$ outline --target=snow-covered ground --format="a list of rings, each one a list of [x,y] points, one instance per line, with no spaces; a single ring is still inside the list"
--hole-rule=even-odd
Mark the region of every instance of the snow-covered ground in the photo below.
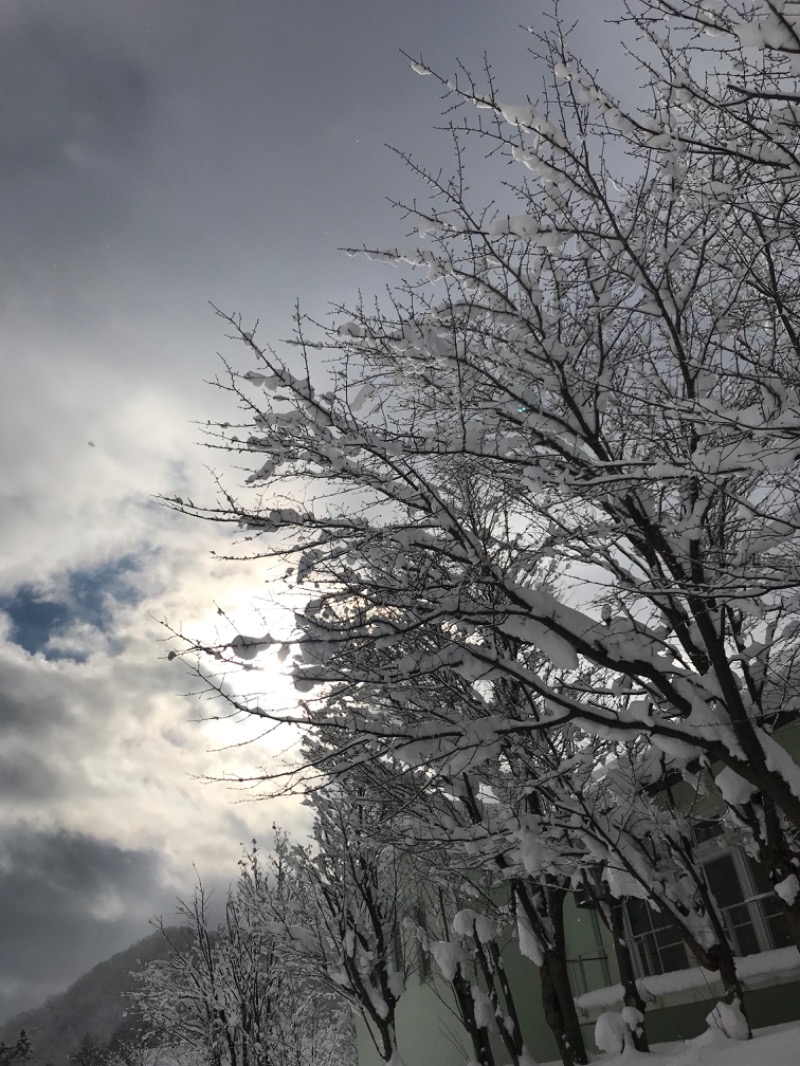
[[[693,1040],[671,1044],[655,1045],[650,1054],[642,1054],[630,1049],[619,1055],[591,1055],[591,1060],[599,1066],[798,1066],[800,1062],[800,1022],[756,1031],[751,1041],[730,1040],[718,1032],[709,1031]]]

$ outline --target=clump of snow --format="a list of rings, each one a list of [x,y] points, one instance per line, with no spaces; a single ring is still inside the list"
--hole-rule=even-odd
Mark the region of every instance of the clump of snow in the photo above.
[[[488,996],[478,985],[471,984],[471,993],[473,1001],[475,1022],[479,1027],[488,1028],[492,1022],[492,1011],[490,1002]]]
[[[595,1024],[594,1039],[599,1050],[611,1054],[619,1054],[632,1044],[630,1027],[622,1014],[615,1012],[605,1012],[599,1016]]]
[[[800,1060],[800,1026],[793,1024],[757,1034],[752,1040],[740,1041],[727,1039],[719,1030],[710,1030],[697,1039],[674,1044],[652,1047],[650,1053],[640,1053],[629,1047],[620,1053],[602,1059],[602,1066],[796,1066]]]
[[[762,731],[759,731],[759,741],[764,752],[767,768],[771,771],[780,774],[796,797],[800,798],[800,765],[794,761],[794,757],[770,736]]]
[[[793,905],[800,889],[800,882],[796,874],[793,873],[788,875],[785,879],[774,886],[776,892],[784,901],[789,906]]]
[[[637,898],[646,900],[650,898],[647,885],[642,879],[637,879],[632,873],[627,870],[608,864],[603,873],[603,879],[608,885],[611,895],[618,899],[625,898]]]
[[[796,973],[800,967],[800,957],[795,946],[776,949],[736,959],[736,970],[741,980],[749,987],[756,987],[761,983],[758,978],[765,978],[769,979],[780,973],[789,974]]]
[[[718,1030],[731,1040],[747,1040],[750,1034],[747,1022],[742,1012],[740,1002],[736,1000],[732,1003],[719,1002],[707,1016],[706,1021],[710,1029]]]
[[[452,982],[455,978],[458,967],[462,960],[461,949],[457,943],[446,941],[430,941],[430,950],[436,964],[446,981]]]
[[[676,759],[692,760],[697,758],[701,753],[701,749],[681,739],[659,735],[655,735],[651,737],[653,745],[668,755]]]
[[[605,1007],[612,1007],[622,1003],[624,992],[623,984],[614,984],[597,989],[575,997],[576,1006],[582,1011],[589,1012]]]
[[[272,643],[272,639],[269,633],[266,633],[262,636],[251,636],[242,634],[238,634],[234,637],[229,646],[239,658],[247,660],[254,659],[259,653],[263,651]]]
[[[715,782],[725,802],[730,805],[741,805],[746,804],[757,790],[753,785],[746,781],[730,768],[726,766],[715,778]]]
[[[631,1032],[636,1033],[640,1032],[644,1022],[644,1014],[636,1008],[629,1006],[625,1006],[620,1014]]]
[[[362,324],[354,321],[350,321],[340,325],[337,332],[341,337],[362,338],[366,337],[366,329]]]
[[[548,860],[547,850],[541,838],[541,832],[531,825],[523,825],[516,834],[519,844],[520,857],[527,872],[534,876],[541,873]]]
[[[517,932],[519,949],[521,954],[534,962],[536,966],[541,966],[543,962],[543,952],[538,939],[526,915],[519,913],[517,917]]]
[[[497,937],[497,931],[495,923],[491,918],[480,914],[470,909],[463,909],[454,916],[452,923],[453,929],[457,935],[475,937],[480,943],[485,944],[492,942]]]

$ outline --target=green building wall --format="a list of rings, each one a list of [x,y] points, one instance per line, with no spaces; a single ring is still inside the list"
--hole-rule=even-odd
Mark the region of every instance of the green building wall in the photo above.
[[[470,1042],[456,1014],[449,986],[434,978],[422,983],[412,977],[398,1005],[396,1018],[399,1049],[405,1063],[410,1066],[462,1066],[472,1058]],[[382,1066],[382,1061],[363,1021],[358,1017],[357,1024],[358,1066]]]
[[[470,1042],[460,1023],[448,987],[434,977],[422,983],[412,977],[397,1009],[398,1047],[407,1066],[463,1066],[473,1058]],[[621,1009],[621,1001],[613,999],[612,985],[621,988],[610,934],[594,912],[577,906],[574,897],[566,901],[564,917],[573,988],[577,999],[583,991],[609,990],[592,1008],[578,1008],[587,1050],[595,1053],[594,1026],[600,1012]],[[723,989],[711,974],[699,986],[658,996],[647,1006],[646,1027],[650,1043],[689,1039],[706,1030],[706,1018],[720,997]],[[515,940],[510,939],[502,954],[519,1012],[526,1046],[537,1062],[558,1060],[557,1046],[543,1015],[538,967],[519,953]],[[800,1019],[800,952],[794,968],[744,980],[746,1006],[753,1029]],[[713,792],[698,798],[688,784],[680,781],[673,790],[674,802],[686,806],[698,820],[719,814],[720,802]],[[381,1061],[362,1021],[357,1022],[359,1066],[380,1066]],[[775,738],[800,762],[800,718],[775,732]],[[496,1048],[503,1062],[501,1047]]]
[[[422,983],[412,976],[397,1008],[398,1047],[407,1066],[463,1066],[473,1058],[470,1041],[459,1021],[448,985],[434,977]],[[612,997],[619,980],[609,934],[591,911],[581,909],[569,900],[565,913],[573,978],[580,967],[586,976],[589,991],[609,989],[601,1004],[578,1011],[588,1052],[595,1053],[594,1026],[600,1012],[621,1009],[621,1002]],[[705,986],[659,996],[650,1003],[645,1024],[651,1044],[692,1038],[706,1030],[706,1018],[722,994],[721,987],[711,974]],[[510,941],[502,954],[521,1020],[524,1040],[536,1062],[558,1061],[556,1043],[542,1013],[539,968],[520,954],[514,941]],[[745,980],[745,1002],[754,1029],[800,1018],[800,957],[798,953],[797,971],[762,975],[758,981]],[[362,1021],[357,1022],[359,1066],[381,1066],[381,1060]],[[598,961],[598,942],[606,949],[606,963]],[[499,1061],[504,1061],[502,1047],[496,1046]]]

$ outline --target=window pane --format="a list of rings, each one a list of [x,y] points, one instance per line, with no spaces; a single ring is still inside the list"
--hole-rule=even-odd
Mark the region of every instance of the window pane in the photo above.
[[[660,952],[661,958],[661,972],[665,973],[687,968],[689,964],[686,951],[682,943],[678,943],[666,949],[662,948]]]
[[[581,960],[569,960],[568,965],[571,987],[574,995],[581,995],[588,991],[588,987],[584,967]],[[593,987],[602,987],[600,984]]]
[[[764,866],[750,857],[746,856],[749,871],[757,891],[761,896],[758,903],[762,909],[767,926],[769,930],[771,942],[770,946],[775,948],[789,946],[793,943],[782,907],[775,893]]]
[[[641,968],[644,976],[652,976],[662,972],[654,941],[651,934],[635,941]]]
[[[709,887],[719,906],[723,908],[743,902],[744,897],[733,859],[730,855],[724,855],[718,858],[703,864]]]
[[[765,893],[773,891],[767,872],[763,865],[753,860],[750,856],[745,854],[745,860],[754,885],[758,893]]]
[[[721,835],[723,830],[722,823],[718,818],[714,820],[700,820],[692,824],[692,833],[696,844],[701,844],[707,841],[715,838]]]
[[[650,931],[652,927],[652,923],[651,918],[655,916],[648,904],[641,900],[637,899],[629,899],[626,903],[626,908],[632,931],[634,935],[645,933]]]
[[[726,919],[734,934],[734,951],[740,955],[748,955],[758,953],[761,949],[751,919],[747,905],[741,905],[727,909],[725,913]]]
[[[610,976],[607,961],[604,959],[596,959],[584,960],[583,965],[583,969],[587,983],[590,988],[600,988],[610,984]]]
[[[685,968],[689,965],[686,951],[681,938],[680,932],[670,918],[651,908],[646,902],[636,899],[626,900],[625,908],[633,937],[632,946],[637,964],[638,973],[642,976],[653,976]]]
[[[654,935],[656,943],[662,952],[673,945],[682,943],[680,932],[674,925],[672,925],[656,931]]]
[[[770,933],[773,947],[777,948],[790,946],[793,942],[786,918],[782,911],[780,902],[774,896],[765,898],[760,901],[763,908]]]

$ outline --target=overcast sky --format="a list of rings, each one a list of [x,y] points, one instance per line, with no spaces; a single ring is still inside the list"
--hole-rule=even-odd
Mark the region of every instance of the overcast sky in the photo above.
[[[420,194],[384,142],[412,151],[424,163],[447,162],[446,143],[434,130],[443,107],[433,80],[411,74],[400,48],[450,74],[458,57],[477,71],[486,50],[508,97],[537,92],[542,80],[519,24],[542,24],[543,0],[4,0],[0,8],[0,91],[3,101],[0,240],[3,250],[0,535],[0,1019],[38,1003],[102,959],[148,932],[152,914],[173,915],[175,893],[191,891],[194,863],[207,883],[221,887],[235,876],[240,844],[255,835],[267,843],[273,821],[302,832],[303,816],[295,802],[241,803],[241,794],[196,778],[246,770],[271,760],[269,746],[214,751],[243,737],[248,727],[194,721],[214,708],[187,696],[193,680],[167,659],[159,618],[201,633],[217,620],[215,601],[245,625],[250,601],[271,591],[258,567],[223,567],[212,559],[222,534],[153,505],[151,494],[213,495],[194,421],[230,414],[204,380],[214,376],[224,339],[207,301],[261,320],[260,337],[275,341],[289,334],[295,298],[320,316],[334,302],[387,283],[385,268],[340,254],[340,245],[397,244],[405,228],[385,199]],[[290,686],[276,673],[265,680],[278,701],[291,698]],[[576,0],[565,8],[596,17],[597,0]]]

